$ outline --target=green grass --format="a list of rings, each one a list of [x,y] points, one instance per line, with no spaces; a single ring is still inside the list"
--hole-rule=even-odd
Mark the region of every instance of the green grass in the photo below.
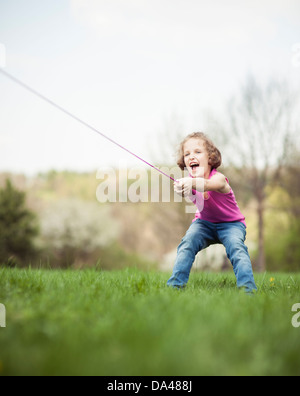
[[[256,276],[259,292],[254,296],[248,296],[236,289],[233,274],[194,273],[187,288],[182,291],[168,289],[165,285],[169,274],[131,270],[112,272],[103,272],[94,270],[68,271],[0,269],[0,303],[5,304],[7,313],[7,328],[0,328],[0,375],[175,375],[300,375],[300,329],[292,326],[292,306],[300,301],[300,274],[268,274]],[[270,282],[271,276],[276,280]]]

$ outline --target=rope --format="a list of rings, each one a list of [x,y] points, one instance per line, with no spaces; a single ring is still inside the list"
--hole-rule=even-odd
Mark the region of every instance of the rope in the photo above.
[[[157,171],[158,172],[167,177],[171,180],[175,182],[175,179],[174,179],[153,165],[134,153],[111,138],[101,132],[78,117],[62,107],[26,84],[7,72],[0,68],[0,72],[6,77],[15,83],[31,93],[41,99],[73,119],[87,128],[95,132],[104,138],[136,158]]]

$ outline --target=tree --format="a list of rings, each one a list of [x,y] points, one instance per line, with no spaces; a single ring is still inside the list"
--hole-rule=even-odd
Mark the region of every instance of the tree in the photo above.
[[[33,239],[38,235],[38,228],[35,214],[28,210],[25,203],[26,197],[25,193],[16,190],[12,185],[11,181],[6,180],[6,187],[0,190],[0,263],[4,263],[9,261],[20,262],[30,256],[34,251]]]
[[[280,181],[291,152],[295,144],[296,132],[295,124],[297,97],[289,88],[287,83],[271,80],[266,86],[262,86],[250,75],[238,98],[230,101],[228,108],[229,120],[228,128],[224,131],[228,142],[230,163],[239,171],[241,178],[241,184],[252,190],[257,204],[258,236],[259,253],[257,266],[259,271],[264,271],[266,266],[265,261],[264,238],[264,219],[266,195],[266,186]]]

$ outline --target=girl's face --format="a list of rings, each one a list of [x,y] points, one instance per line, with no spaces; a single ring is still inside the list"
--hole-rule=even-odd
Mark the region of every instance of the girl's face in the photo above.
[[[211,171],[211,167],[209,164],[209,157],[203,140],[195,138],[191,138],[184,145],[184,157],[185,165],[189,172],[192,177],[197,178],[208,178]]]

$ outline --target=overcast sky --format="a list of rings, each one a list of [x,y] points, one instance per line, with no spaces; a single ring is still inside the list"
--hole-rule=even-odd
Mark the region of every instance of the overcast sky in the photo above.
[[[237,92],[250,72],[263,82],[272,77],[285,78],[295,87],[300,87],[300,67],[295,60],[294,45],[300,42],[300,0],[230,0],[30,0],[0,0],[0,65],[4,46],[6,50],[6,70],[65,108],[146,159],[151,161],[151,151],[159,150],[159,141],[169,120],[176,116],[183,126],[183,134],[206,129],[203,115],[207,110],[222,112],[228,99]],[[87,171],[121,163],[136,164],[136,160],[69,118],[15,85],[0,74],[0,171],[22,172],[32,174],[49,169]]]

